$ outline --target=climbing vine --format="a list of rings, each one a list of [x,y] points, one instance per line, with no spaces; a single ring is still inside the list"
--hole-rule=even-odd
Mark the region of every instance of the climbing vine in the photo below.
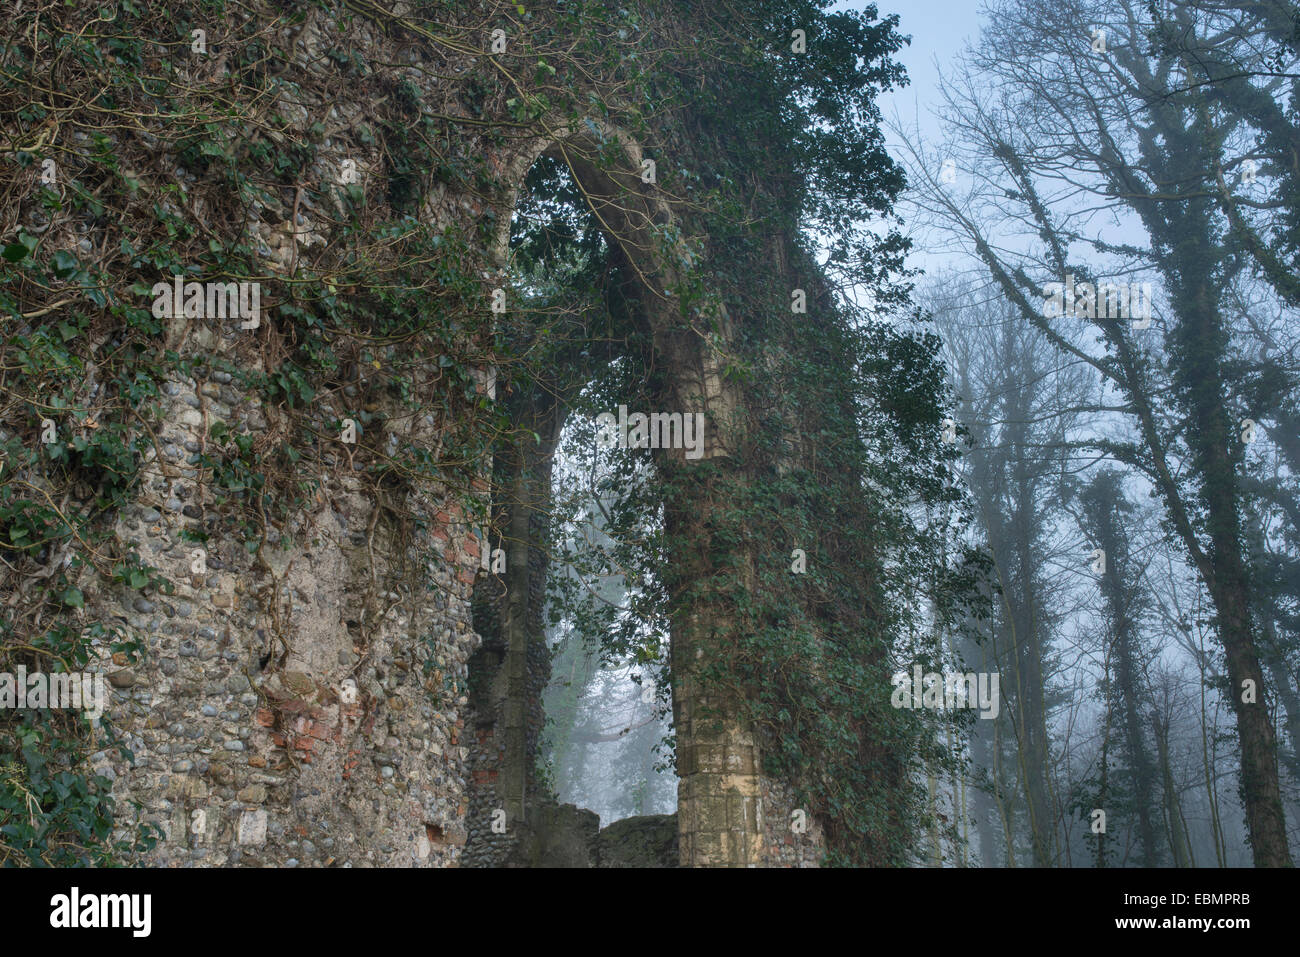
[[[179,463],[202,489],[203,509],[185,536],[217,555],[291,548],[328,475],[357,474],[403,524],[400,491],[434,481],[482,516],[484,466],[501,447],[537,439],[513,417],[510,395],[558,389],[575,420],[666,392],[652,332],[643,319],[647,262],[674,276],[682,333],[715,344],[725,378],[746,384],[729,465],[620,457],[602,479],[611,549],[565,559],[594,572],[617,570],[631,584],[627,608],[593,608],[569,593],[575,615],[622,653],[660,663],[672,621],[702,596],[733,611],[701,671],[702,681],[743,690],[746,717],[767,736],[770,773],[799,785],[808,809],[826,821],[835,861],[890,864],[905,858],[918,805],[906,769],[929,738],[920,720],[886,706],[889,658],[918,611],[906,594],[934,531],[917,515],[948,496],[938,430],[943,395],[933,339],[907,323],[906,245],[889,218],[903,176],[884,150],[873,96],[904,78],[891,56],[902,43],[894,21],[804,0],[712,5],[657,0],[621,5],[569,0],[551,5],[344,1],[291,4],[190,0],[157,10],[129,1],[107,6],[23,3],[0,47],[0,189],[6,212],[0,237],[0,560],[0,666],[73,670],[105,655],[127,664],[146,651],[147,636],[86,612],[114,598],[166,594],[173,584],[123,544],[115,523],[167,459],[157,437],[172,382],[228,382],[262,406],[267,427],[255,434],[204,411],[203,441]],[[494,162],[516,145],[618,128],[656,162],[653,192],[677,217],[648,227],[658,246],[632,254],[605,228],[563,235],[567,270],[503,275],[498,245],[518,172]],[[143,823],[131,833],[87,756],[123,744],[110,728],[29,710],[0,717],[0,860],[34,864],[121,860],[150,847],[158,832]],[[247,330],[208,319],[180,322],[150,307],[154,284],[175,278],[259,284],[261,322]],[[664,523],[706,486],[713,497],[707,580],[682,580],[677,561],[702,531]],[[529,190],[602,210],[561,183],[543,162]],[[449,226],[451,196],[474,207],[473,227]],[[613,168],[626,160],[611,137],[590,161]],[[808,292],[808,313],[790,314],[790,276]],[[357,430],[356,448],[343,455],[334,439],[346,418]],[[497,316],[488,306],[495,283],[514,307]],[[808,575],[790,575],[791,550],[806,551]],[[517,263],[553,255],[523,240]],[[805,32],[806,50],[792,52],[793,31]]]

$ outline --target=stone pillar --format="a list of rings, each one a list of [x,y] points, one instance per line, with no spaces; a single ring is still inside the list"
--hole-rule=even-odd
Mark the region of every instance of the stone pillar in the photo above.
[[[679,802],[678,811],[681,865],[692,867],[725,866],[755,866],[764,863],[762,832],[762,807],[757,754],[753,733],[743,728],[735,718],[737,707],[715,696],[700,695],[688,679],[674,699],[679,779]]]

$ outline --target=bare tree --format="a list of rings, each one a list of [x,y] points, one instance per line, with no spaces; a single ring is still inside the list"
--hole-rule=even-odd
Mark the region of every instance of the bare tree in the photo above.
[[[1039,867],[1064,861],[1062,819],[1064,811],[1053,773],[1055,759],[1050,729],[1055,665],[1051,642],[1054,626],[1065,612],[1062,602],[1051,600],[1065,592],[1060,579],[1070,580],[1081,556],[1062,553],[1062,545],[1051,532],[1056,516],[1053,501],[1064,459],[1071,453],[1067,437],[1088,407],[1089,378],[1082,369],[1062,369],[1042,335],[1018,322],[1008,304],[998,298],[984,302],[957,292],[957,283],[950,279],[931,288],[929,305],[950,352],[954,390],[961,403],[957,416],[970,446],[964,454],[963,476],[971,492],[975,522],[992,562],[995,612],[982,642],[961,650],[967,660],[990,663],[1002,676],[1003,716],[991,735],[981,726],[972,733],[971,746],[975,763],[986,770],[1005,841],[1007,863],[1014,863],[1016,819],[1022,811],[1028,831],[1032,863]],[[992,863],[992,841],[982,832],[982,852],[986,863]],[[989,807],[976,805],[979,819],[986,822]]]
[[[1256,865],[1291,865],[1277,766],[1277,746],[1262,663],[1247,531],[1242,522],[1245,399],[1232,345],[1232,281],[1251,262],[1220,202],[1221,147],[1244,130],[1241,118],[1215,107],[1203,87],[1187,83],[1187,69],[1177,53],[1150,41],[1155,26],[1145,4],[1127,0],[1001,0],[990,9],[989,26],[950,90],[947,118],[960,141],[971,185],[963,197],[949,191],[914,149],[918,204],[963,238],[1025,322],[1039,329],[1061,352],[1096,370],[1132,426],[1130,440],[1095,439],[1095,449],[1145,474],[1163,500],[1166,518],[1209,594],[1228,679],[1224,692],[1235,711],[1241,764],[1240,785]],[[1143,330],[1144,314],[1130,315],[1139,277],[1161,286],[1169,307],[1152,311],[1153,331]],[[1095,343],[1078,344],[1061,329],[1081,318],[1097,334]],[[1192,17],[1185,29],[1202,30],[1205,24]],[[1114,291],[1120,287],[1130,295],[1123,307]]]

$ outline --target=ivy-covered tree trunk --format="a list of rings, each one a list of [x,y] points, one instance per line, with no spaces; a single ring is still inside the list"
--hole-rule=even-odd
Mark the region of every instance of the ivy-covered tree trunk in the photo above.
[[[1125,760],[1130,774],[1141,856],[1139,862],[1144,867],[1158,866],[1160,862],[1155,822],[1155,768],[1147,745],[1141,707],[1149,693],[1142,680],[1143,657],[1139,646],[1140,626],[1139,588],[1132,565],[1122,518],[1133,511],[1124,500],[1121,480],[1116,473],[1108,471],[1099,474],[1082,494],[1084,509],[1084,531],[1106,557],[1105,571],[1101,574],[1100,589],[1105,605],[1105,622],[1107,639],[1114,656],[1114,681],[1109,696],[1116,704],[1121,719]]]
[[[1178,322],[1169,336],[1175,359],[1175,382],[1188,414],[1187,436],[1204,516],[1206,546],[1203,573],[1215,607],[1216,621],[1225,653],[1229,686],[1227,693],[1236,715],[1241,755],[1241,788],[1256,866],[1291,866],[1278,774],[1276,737],[1266,702],[1267,687],[1260,664],[1251,605],[1251,583],[1241,519],[1241,442],[1223,399],[1227,392],[1223,369],[1227,337],[1219,307],[1219,291],[1208,278],[1216,255],[1210,250],[1209,214],[1205,200],[1188,199],[1156,234],[1169,251],[1164,265]],[[1179,149],[1177,139],[1169,149]]]

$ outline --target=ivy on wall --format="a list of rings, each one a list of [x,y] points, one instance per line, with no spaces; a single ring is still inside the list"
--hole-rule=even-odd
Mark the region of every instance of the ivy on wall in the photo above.
[[[724,375],[745,385],[744,442],[732,464],[610,461],[609,552],[572,558],[595,573],[615,564],[633,583],[631,613],[619,616],[561,592],[585,627],[625,651],[656,661],[675,613],[700,598],[732,604],[732,625],[701,670],[705,681],[745,690],[746,717],[768,735],[769,773],[796,784],[809,810],[826,821],[835,861],[894,864],[906,859],[919,808],[906,769],[932,735],[919,717],[887,707],[888,660],[919,614],[908,593],[939,531],[924,520],[925,506],[950,500],[938,436],[943,397],[934,339],[893,321],[906,313],[905,243],[889,219],[903,176],[884,150],[873,97],[904,77],[890,58],[903,41],[893,20],[800,0],[767,0],[724,11],[689,2],[512,4],[407,3],[400,14],[368,1],[239,5],[212,0],[167,6],[23,4],[0,50],[0,188],[7,211],[0,269],[0,444],[0,594],[0,667],[81,668],[99,643],[133,661],[142,638],[83,615],[88,596],[165,592],[170,583],[116,543],[114,516],[138,497],[145,464],[155,458],[165,382],[223,373],[267,410],[271,426],[257,437],[217,420],[187,466],[200,470],[212,516],[190,536],[248,550],[293,546],[294,523],[337,462],[335,436],[345,414],[359,429],[354,462],[372,491],[439,482],[479,507],[477,481],[493,450],[524,437],[507,412],[510,390],[554,383],[577,418],[663,395],[654,339],[637,316],[635,266],[612,238],[578,230],[564,237],[573,270],[500,278],[496,245],[514,181],[498,159],[596,120],[627,132],[656,163],[655,189],[680,214],[645,255],[675,266],[683,328],[725,349]],[[146,828],[114,841],[110,821],[123,817],[83,758],[113,743],[113,729],[30,711],[0,719],[0,860],[35,864],[127,860],[158,837]],[[150,308],[150,289],[172,278],[259,283],[263,321],[223,350],[193,348]],[[704,487],[727,503],[712,531],[709,580],[681,581],[670,557],[693,545],[654,519],[666,503],[686,503]],[[426,415],[437,427],[393,448],[382,436]],[[532,192],[577,203],[541,164]],[[789,276],[807,276],[808,314],[791,314]],[[524,310],[490,311],[492,283]],[[522,244],[515,257],[535,265],[555,252]],[[601,321],[574,325],[575,303],[590,305]],[[719,304],[736,320],[737,336],[723,341]],[[794,548],[807,552],[807,576],[789,572]],[[481,384],[486,369],[499,370],[498,401]],[[806,50],[792,51],[793,31],[805,31]],[[40,439],[49,419],[58,441]]]

